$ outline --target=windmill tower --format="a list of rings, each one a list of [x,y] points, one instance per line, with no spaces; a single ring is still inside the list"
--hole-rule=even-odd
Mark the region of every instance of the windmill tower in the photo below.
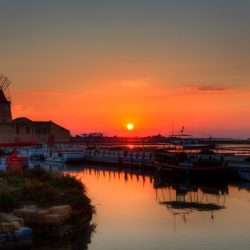
[[[7,96],[6,98],[6,93],[8,90],[11,83],[9,79],[5,76],[4,75],[0,75],[0,123],[11,122],[12,120],[11,106],[11,102],[9,98]]]

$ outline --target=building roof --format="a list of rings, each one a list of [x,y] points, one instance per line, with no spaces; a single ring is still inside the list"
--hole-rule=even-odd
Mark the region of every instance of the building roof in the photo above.
[[[42,126],[46,125],[49,126],[51,125],[56,126],[68,132],[70,132],[69,130],[56,123],[52,121],[33,121],[33,125],[34,124],[38,126]]]
[[[33,121],[28,118],[24,117],[19,117],[13,120],[14,123],[30,123]]]
[[[26,123],[31,123],[35,126],[41,127],[48,126],[52,126],[50,125],[56,126],[68,132],[70,132],[69,130],[52,121],[32,121],[31,119],[24,117],[19,117],[15,119],[14,118],[13,123],[23,123],[28,124]]]
[[[0,89],[0,102],[3,103],[9,103],[9,102],[6,97],[2,89]]]

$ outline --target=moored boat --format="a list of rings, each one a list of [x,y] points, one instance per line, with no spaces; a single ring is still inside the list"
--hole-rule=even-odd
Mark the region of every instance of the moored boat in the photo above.
[[[15,149],[11,154],[6,157],[6,169],[12,171],[21,171],[28,167],[28,158],[25,157],[18,154],[18,153]]]
[[[90,148],[85,151],[85,160],[91,163],[110,164],[131,166],[148,167],[153,167],[154,160],[152,151],[138,150],[130,150],[122,148]]]
[[[188,154],[184,152],[168,152],[164,151],[156,152],[155,156],[156,160],[156,168],[161,171],[169,173],[179,177],[195,177],[208,179],[215,178],[220,178],[225,176],[227,169],[226,163],[223,156],[216,154],[212,151],[206,151],[202,151],[198,153],[190,153]]]
[[[70,149],[55,149],[49,150],[46,156],[45,161],[51,163],[79,163],[83,161],[84,161],[85,157],[84,151],[80,149],[73,149],[68,148]]]

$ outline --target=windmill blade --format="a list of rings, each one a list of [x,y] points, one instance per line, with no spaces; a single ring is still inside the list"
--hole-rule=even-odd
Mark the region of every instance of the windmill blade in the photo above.
[[[2,77],[1,82],[1,88],[3,91],[4,87],[6,81],[5,77]]]
[[[6,83],[7,85],[6,81],[5,81],[2,86],[2,90],[4,90],[5,92],[6,87]]]
[[[5,89],[7,89],[10,85],[11,83],[9,79],[8,82],[6,84]]]
[[[10,84],[11,83],[7,82],[4,88],[4,91],[8,90]]]
[[[1,73],[0,78],[0,87],[2,90],[2,86],[4,79],[4,77]]]
[[[4,89],[6,90],[10,84],[10,80],[6,77],[6,79]]]
[[[8,81],[9,80],[5,77],[4,77],[2,85],[2,89],[5,90],[6,85]]]
[[[0,88],[3,90],[5,90],[10,86],[11,82],[8,78],[3,75],[1,75],[0,78]]]

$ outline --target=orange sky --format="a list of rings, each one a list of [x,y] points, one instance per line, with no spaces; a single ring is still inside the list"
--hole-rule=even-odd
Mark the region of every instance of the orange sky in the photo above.
[[[51,119],[56,121],[71,129],[73,133],[100,131],[110,135],[145,135],[158,133],[169,134],[172,130],[177,131],[184,125],[187,131],[201,136],[220,135],[228,135],[229,133],[237,137],[242,130],[242,136],[247,132],[250,119],[247,115],[250,92],[241,90],[200,90],[195,86],[191,86],[184,88],[171,88],[167,89],[160,86],[155,86],[148,80],[140,80],[122,81],[112,82],[97,88],[94,86],[89,86],[77,89],[72,88],[65,92],[61,90],[53,91],[13,91],[13,111],[15,116],[27,116],[33,119]],[[127,122],[134,122],[136,129],[132,132],[127,132],[124,127]]]
[[[250,3],[242,0],[214,1],[185,1],[181,3],[174,1],[158,1],[120,0],[98,3],[94,1],[70,1],[60,0],[51,1],[46,0],[37,2],[5,1],[0,3],[0,28],[1,38],[0,55],[0,71],[9,77],[13,83],[11,88],[14,116],[24,116],[40,120],[53,120],[70,129],[72,134],[96,131],[111,135],[146,135],[159,133],[168,134],[185,126],[186,132],[201,136],[250,137],[249,129],[250,125],[249,107],[250,103],[250,76],[249,71],[250,57],[249,50],[250,38],[249,27],[250,17],[249,13]],[[126,122],[134,122],[136,129],[131,133],[124,129]]]

